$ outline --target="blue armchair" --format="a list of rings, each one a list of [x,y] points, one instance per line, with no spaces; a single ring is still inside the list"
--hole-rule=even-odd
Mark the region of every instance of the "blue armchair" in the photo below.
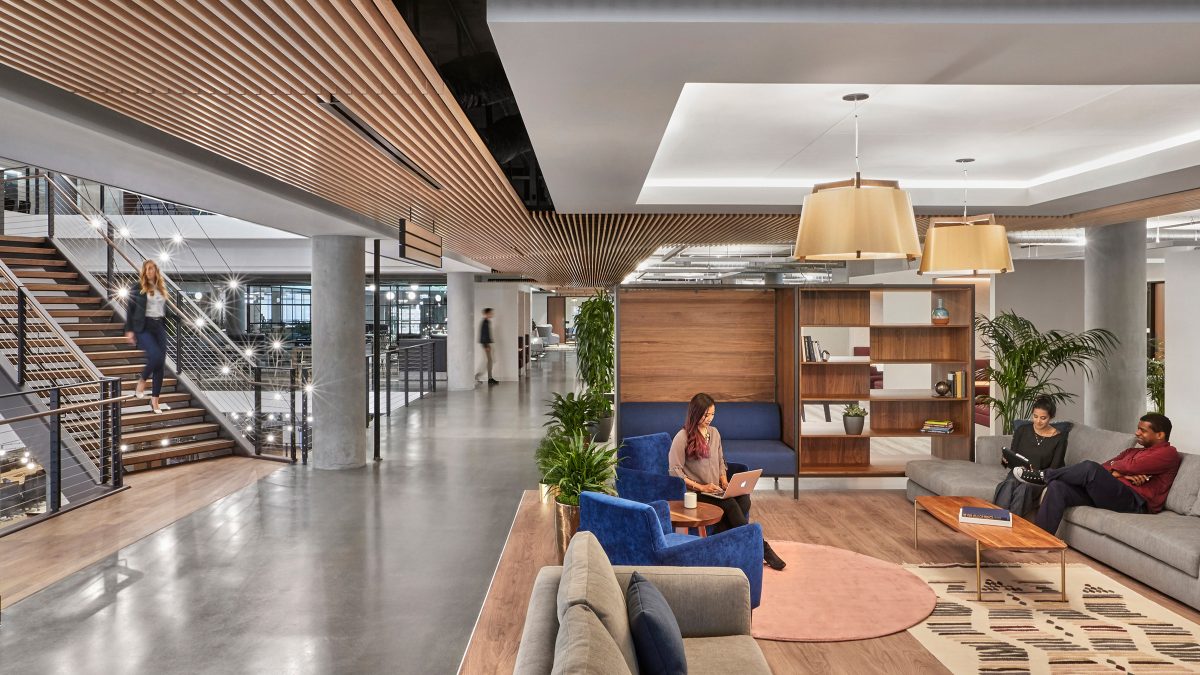
[[[580,530],[593,532],[613,564],[704,567],[734,567],[742,570],[750,581],[751,607],[758,607],[761,596],[763,565],[763,537],[760,524],[751,524],[704,538],[672,532],[668,505],[662,500],[645,504],[598,493],[586,492],[580,495]]]
[[[618,449],[618,459],[616,487],[618,495],[622,498],[644,503],[649,503],[658,500],[681,500],[685,491],[685,485],[682,479],[669,474],[668,459],[672,438],[668,433],[656,433],[643,436],[625,437],[623,446]],[[745,465],[726,461],[729,475],[748,470]]]

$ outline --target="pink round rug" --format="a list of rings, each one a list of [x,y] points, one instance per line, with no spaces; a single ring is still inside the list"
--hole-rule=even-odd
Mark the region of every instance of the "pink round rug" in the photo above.
[[[921,579],[898,565],[839,548],[786,541],[771,541],[772,548],[788,564],[782,572],[764,566],[763,587],[760,606],[753,611],[753,634],[755,638],[785,641],[822,642],[859,640],[884,636],[904,630],[924,620],[933,610],[937,599],[934,590]]]

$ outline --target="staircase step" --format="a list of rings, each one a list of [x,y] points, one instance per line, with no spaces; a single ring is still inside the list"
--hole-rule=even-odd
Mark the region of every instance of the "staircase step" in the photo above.
[[[60,305],[64,304],[81,305],[93,305],[105,303],[105,299],[97,297],[87,296],[81,296],[77,297],[69,296],[37,296],[37,300],[44,305]]]
[[[83,347],[88,346],[121,345],[125,345],[129,343],[124,336],[107,336],[105,337],[81,337],[73,339],[77,346]],[[90,355],[92,352],[84,352]]]
[[[194,407],[181,407],[167,410],[160,414],[155,414],[151,412],[132,413],[123,411],[122,418],[122,426],[123,432],[137,426],[197,417],[206,417],[208,413],[206,409]]]
[[[96,362],[131,359],[140,358],[144,356],[144,351],[136,349],[129,349],[125,350],[96,351],[84,352],[91,361]]]
[[[76,362],[78,358],[74,352],[64,351],[46,353],[26,354],[26,362],[43,363],[53,363]]]
[[[187,455],[218,452],[225,450],[231,451],[235,445],[234,441],[225,439],[215,439],[182,444],[165,448],[157,448],[131,452],[127,452],[122,455],[123,464],[128,467],[143,463],[158,461]]]
[[[144,364],[131,364],[127,365],[120,365],[99,367],[100,372],[106,376],[114,376],[118,375],[140,373],[144,368]]]
[[[12,271],[19,278],[59,279],[78,279],[79,273],[68,271],[49,271],[29,269],[16,269]]]
[[[64,260],[29,258],[16,257],[10,256],[0,256],[1,260],[10,267],[19,266],[58,267],[65,267],[69,264]]]
[[[57,249],[50,247],[24,246],[12,246],[0,245],[0,254],[15,254],[42,255],[53,255],[57,254]]]
[[[217,423],[198,423],[182,425],[169,426],[127,433],[122,432],[122,442],[131,445],[159,441],[167,439],[215,433],[221,428]]]
[[[51,292],[55,291],[70,292],[89,292],[93,290],[91,286],[87,284],[66,284],[44,283],[32,283],[24,285],[26,289],[32,292]],[[39,296],[39,300],[44,303],[45,299]]]
[[[160,396],[160,402],[170,404],[189,402],[192,396],[186,392],[175,392],[171,393],[163,392]],[[141,399],[129,398],[122,401],[123,412],[125,408],[131,408],[144,407],[149,409],[149,398]],[[132,413],[123,413],[122,418],[124,419]]]
[[[16,242],[34,244],[41,244],[46,242],[46,237],[17,236],[15,235],[0,235],[0,242]]]
[[[133,391],[136,387],[136,379],[128,379],[122,381],[121,384],[123,390],[128,390]],[[170,386],[174,386],[177,382],[176,378],[164,377],[163,384],[164,389]],[[149,389],[149,384],[146,388]]]
[[[64,323],[59,324],[62,329],[68,332],[90,331],[119,330],[124,328],[124,323],[104,323],[82,322]]]
[[[58,379],[58,380],[72,378],[90,380],[94,378],[94,374],[89,370],[82,368],[74,368],[54,369],[27,369],[25,375],[26,380],[39,381],[48,381]]]
[[[51,317],[58,318],[84,318],[111,317],[115,311],[111,309],[51,309],[47,310]]]

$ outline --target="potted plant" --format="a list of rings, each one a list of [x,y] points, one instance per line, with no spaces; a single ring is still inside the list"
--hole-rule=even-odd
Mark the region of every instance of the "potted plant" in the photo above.
[[[843,413],[843,423],[846,434],[856,435],[861,434],[864,428],[865,418],[869,413],[857,402],[845,406]]]
[[[1165,407],[1165,363],[1160,340],[1151,340],[1150,351],[1147,360],[1147,391],[1151,405],[1151,410],[1160,414],[1164,413]]]
[[[577,376],[588,390],[594,390],[602,394],[610,394],[614,391],[615,375],[615,309],[612,299],[601,290],[593,297],[581,304],[575,322],[577,358]]]
[[[579,528],[579,495],[587,491],[611,494],[617,460],[617,448],[607,448],[588,439],[584,432],[578,431],[573,433],[553,435],[553,439],[549,444],[545,461],[544,480],[551,485],[555,493],[555,526],[557,549],[561,563],[571,538]]]
[[[1042,396],[1047,396],[1057,404],[1073,400],[1076,394],[1064,390],[1054,372],[1061,368],[1074,372],[1081,372],[1090,379],[1093,362],[1103,359],[1118,343],[1116,335],[1104,329],[1092,329],[1079,333],[1055,330],[1042,332],[1030,321],[1011,312],[1004,312],[992,318],[977,314],[974,323],[976,332],[993,356],[993,362],[982,370],[984,377],[998,385],[994,395],[980,396],[977,400],[992,407],[1003,422],[1003,434],[1012,434],[1013,421],[1029,417],[1033,401]]]
[[[592,418],[594,403],[588,399],[586,395],[576,395],[573,391],[564,395],[555,392],[548,402],[549,410],[546,414],[550,419],[543,425],[564,435],[584,431]]]

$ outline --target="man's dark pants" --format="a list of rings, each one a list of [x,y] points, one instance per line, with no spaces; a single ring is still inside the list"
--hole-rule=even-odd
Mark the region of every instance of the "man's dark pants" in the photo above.
[[[1066,467],[1048,470],[1044,473],[1047,484],[1043,501],[1034,520],[1037,525],[1051,534],[1056,533],[1066,509],[1073,506],[1091,506],[1123,513],[1136,513],[1145,511],[1145,501],[1126,484],[1111,475],[1107,469],[1094,461],[1085,461]]]

